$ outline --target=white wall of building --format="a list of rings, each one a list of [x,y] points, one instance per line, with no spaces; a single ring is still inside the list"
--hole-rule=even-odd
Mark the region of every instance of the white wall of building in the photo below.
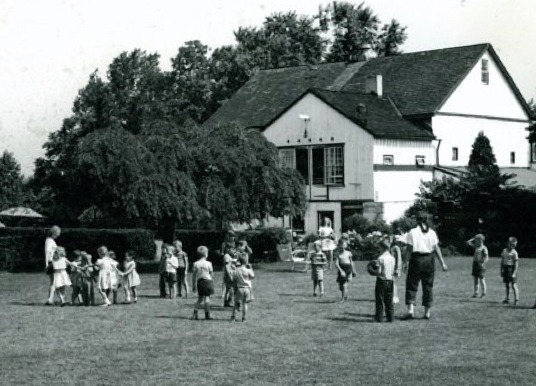
[[[381,170],[376,170],[374,176],[375,202],[383,202],[383,217],[386,222],[391,222],[399,218],[404,212],[417,199],[416,195],[419,191],[419,187],[422,181],[430,181],[434,178],[431,170],[412,170],[408,171],[396,170],[391,171]]]
[[[527,120],[528,118],[507,81],[500,71],[498,65],[486,51],[481,59],[488,60],[489,66],[489,84],[484,84],[481,78],[482,70],[481,66],[482,60],[479,60],[463,81],[458,86],[441,108],[439,112],[450,113],[469,114],[518,119],[522,119]]]
[[[472,117],[450,116],[437,115],[432,118],[432,124],[435,136],[441,140],[439,148],[439,164],[445,166],[467,166],[474,142],[479,132],[483,131],[490,141],[499,167],[528,167],[530,163],[529,144],[527,139],[528,133],[525,129],[529,123],[503,121]],[[454,161],[452,157],[453,147],[458,148],[458,160]],[[515,165],[510,162],[510,152],[515,152]]]
[[[373,161],[375,165],[379,165],[383,164],[383,155],[393,155],[394,159],[394,165],[415,165],[415,156],[420,155],[425,156],[425,165],[434,165],[435,157],[435,150],[432,141],[417,141],[393,139],[375,139],[374,144],[374,150]]]
[[[329,187],[329,200],[372,200],[374,195],[372,183],[373,170],[372,166],[373,148],[373,136],[312,94],[308,94],[299,101],[268,127],[263,132],[267,139],[278,147],[344,144],[344,187]],[[326,186],[314,185],[307,188],[307,194],[310,199],[315,200],[326,199],[327,191]],[[307,138],[304,138],[304,122],[299,115],[306,115],[311,118],[307,123]]]
[[[482,58],[489,61],[489,84],[482,83],[482,61],[480,59],[432,119],[432,125],[435,136],[441,140],[439,151],[439,164],[445,166],[467,166],[474,141],[481,130],[490,139],[499,167],[529,167],[529,145],[527,139],[528,116],[492,57],[486,52]],[[458,160],[453,160],[453,147],[458,148]],[[510,163],[510,152],[515,152],[515,164]]]

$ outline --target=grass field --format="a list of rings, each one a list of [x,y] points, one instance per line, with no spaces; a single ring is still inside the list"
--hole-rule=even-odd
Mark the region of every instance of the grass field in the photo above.
[[[358,263],[359,275],[352,283],[349,303],[340,304],[334,271],[327,274],[325,298],[313,298],[309,274],[289,272],[284,265],[274,264],[256,268],[255,297],[246,323],[229,322],[230,310],[222,308],[220,298],[213,299],[214,321],[190,321],[194,298],[175,301],[158,298],[157,275],[143,275],[138,304],[103,307],[44,307],[47,279],[44,274],[0,274],[0,385],[85,385],[154,385],[270,385],[317,384],[362,385],[534,385],[536,372],[536,310],[531,310],[536,294],[536,260],[521,260],[519,279],[522,303],[516,307],[502,305],[504,290],[498,274],[500,260],[492,259],[487,270],[488,296],[484,299],[471,299],[472,281],[469,258],[449,258],[449,272],[437,272],[435,291],[436,299],[431,320],[397,321],[393,324],[372,322],[374,309],[374,278],[366,275],[364,263]],[[397,316],[404,315],[405,306],[396,305]],[[216,284],[221,285],[221,273],[216,273]],[[404,280],[400,280],[401,294],[404,290]],[[423,309],[418,307],[418,317]]]

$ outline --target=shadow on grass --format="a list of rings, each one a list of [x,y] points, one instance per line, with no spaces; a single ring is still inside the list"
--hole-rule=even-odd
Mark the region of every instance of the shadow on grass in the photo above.
[[[475,299],[468,298],[463,299],[463,298],[459,300],[459,302],[464,303],[474,303],[479,304],[477,303],[488,304],[500,304],[500,302],[489,300],[484,300],[475,298]]]
[[[340,317],[329,317],[331,318],[326,318],[329,320],[343,322],[363,323],[374,323],[374,319],[372,318],[365,318],[367,319],[360,318]]]
[[[26,306],[48,307],[52,308],[55,307],[60,307],[60,304],[54,305],[48,305],[43,302],[24,302],[14,301],[16,302],[12,302],[8,303],[11,305]]]
[[[312,300],[296,300],[293,302],[298,303],[308,303],[312,304],[316,303],[321,304],[334,304],[339,303],[339,300],[330,300],[326,299],[320,300],[316,300],[310,299]]]
[[[312,296],[311,295],[300,293],[293,294],[285,293],[280,293],[282,294],[278,294],[278,296],[289,297],[304,297],[308,298]]]
[[[375,303],[375,300],[373,299],[354,299],[350,298],[346,301],[351,302],[364,302]]]
[[[346,312],[343,314],[356,317],[363,317],[374,318],[375,315],[370,313],[356,313]]]
[[[229,322],[229,319],[225,318],[226,319],[215,318],[208,320],[205,319],[201,316],[198,320],[194,320],[189,316],[182,316],[176,315],[178,316],[168,315],[158,315],[154,318],[161,319],[166,319],[185,320],[189,320],[197,322],[204,322],[202,321],[211,322]]]
[[[139,298],[152,298],[156,299],[158,298],[167,299],[159,296],[161,295],[138,295]]]

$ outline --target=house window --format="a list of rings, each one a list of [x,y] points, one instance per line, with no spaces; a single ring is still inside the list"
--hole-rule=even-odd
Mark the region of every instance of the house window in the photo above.
[[[344,184],[344,150],[342,146],[335,147],[330,147],[312,148],[312,170],[313,184],[322,185],[340,185]]]
[[[424,167],[425,163],[425,156],[421,155],[417,155],[415,159],[417,167]]]
[[[454,161],[458,161],[458,149],[457,147],[453,147],[452,150],[452,160]]]
[[[294,169],[295,167],[295,149],[291,148],[292,149],[280,149],[279,151],[280,167],[283,168],[287,168]]]
[[[296,168],[301,175],[304,179],[306,184],[309,184],[309,153],[307,148],[303,147],[299,147],[295,149],[295,162]]]
[[[515,152],[510,152],[510,162],[511,164],[515,164],[516,160],[516,159],[515,155],[516,156]]]
[[[392,155],[384,155],[383,158],[383,165],[394,165],[394,156]]]
[[[489,61],[486,59],[482,59],[481,66],[481,79],[482,83],[488,85],[489,83]]]
[[[531,145],[531,162],[536,162],[536,142],[533,142],[529,145]]]

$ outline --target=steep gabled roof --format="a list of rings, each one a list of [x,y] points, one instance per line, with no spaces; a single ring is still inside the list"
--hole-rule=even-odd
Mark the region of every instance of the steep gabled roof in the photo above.
[[[344,63],[332,63],[313,66],[301,66],[267,70],[261,70],[256,74],[207,120],[207,124],[235,122],[245,127],[257,127],[264,128],[277,116],[312,87],[325,88],[331,85],[344,70],[348,66]]]
[[[369,76],[381,74],[383,78],[383,94],[391,99],[402,114],[407,117],[433,114],[437,112],[486,51],[490,53],[526,112],[530,117],[530,110],[521,94],[491,45],[486,43],[474,45],[403,54],[398,56],[371,59],[367,62],[322,64],[315,66],[302,66],[260,71],[255,75],[228,101],[208,120],[207,125],[234,121],[243,126],[264,128],[296,101],[312,88],[327,89],[333,91],[343,91],[359,94],[365,92],[365,81]]]
[[[371,94],[354,93],[316,89],[312,89],[311,92],[340,113],[369,132],[376,138],[404,139],[423,140],[431,140],[435,138],[431,132],[423,129],[411,123],[402,117],[390,100]],[[356,110],[357,105],[363,105],[367,111],[363,115],[358,117]]]

